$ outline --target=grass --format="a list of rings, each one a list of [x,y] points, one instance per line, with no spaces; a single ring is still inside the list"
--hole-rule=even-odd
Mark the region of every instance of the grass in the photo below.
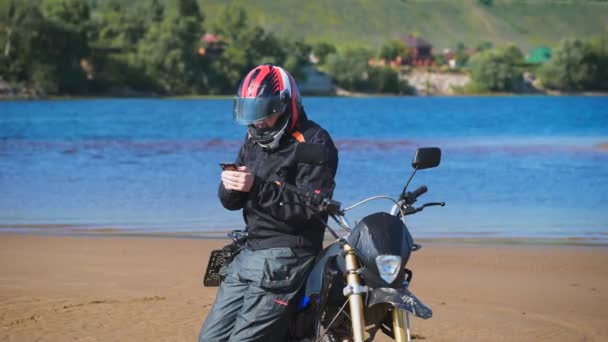
[[[608,32],[608,2],[595,1],[521,0],[494,1],[492,6],[481,5],[477,0],[361,0],[306,1],[286,0],[281,1],[261,0],[253,2],[242,0],[233,0],[232,3],[245,8],[250,20],[282,36],[300,39],[310,43],[325,41],[341,46],[364,46],[376,48],[385,42],[412,33],[419,34],[434,45],[436,49],[455,47],[459,41],[471,46],[488,40],[498,46],[513,43],[526,51],[540,44],[552,45],[564,37],[587,37]],[[198,0],[209,24],[226,5],[225,0]]]

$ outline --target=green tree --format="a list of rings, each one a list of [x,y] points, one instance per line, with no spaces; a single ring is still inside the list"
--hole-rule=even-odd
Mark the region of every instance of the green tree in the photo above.
[[[328,56],[327,66],[329,74],[337,85],[347,90],[376,93],[388,93],[409,94],[414,91],[405,80],[400,80],[397,72],[389,67],[374,67],[369,65],[369,61],[375,54],[370,50],[359,48],[357,49],[348,49],[342,54],[332,54]]]
[[[521,51],[517,46],[511,44],[507,46],[507,47],[500,50],[499,51],[503,54],[506,59],[516,65],[522,65],[524,61],[524,55]]]
[[[306,74],[304,70],[304,67],[310,64],[309,58],[312,48],[310,45],[299,41],[289,41],[285,40],[280,43],[285,54],[284,60],[278,64],[281,65],[292,74],[293,77],[299,82],[304,82],[306,79]]]
[[[334,45],[331,44],[326,42],[322,42],[312,46],[312,51],[315,56],[319,59],[319,64],[323,65],[325,64],[327,60],[327,56],[337,51]]]
[[[90,10],[88,4],[85,0],[42,0],[40,7],[42,14],[48,22],[51,28],[49,33],[56,33],[51,39],[52,43],[50,48],[48,62],[49,66],[35,68],[39,71],[35,74],[45,73],[49,74],[48,70],[54,70],[60,79],[58,83],[60,92],[79,93],[86,89],[87,85],[86,75],[81,66],[81,61],[90,56],[90,50],[88,42],[88,35],[90,15]],[[40,75],[40,79],[45,78]]]
[[[0,41],[2,49],[2,59],[0,59],[0,71],[5,75],[8,71],[8,58],[11,52],[14,40],[15,22],[15,16],[16,6],[14,0],[0,0]]]
[[[554,52],[552,58],[549,62],[542,66],[539,72],[541,80],[544,86],[551,89],[565,90],[570,91],[577,91],[595,88],[597,82],[596,75],[598,68],[600,59],[590,43],[576,39],[574,40],[565,40],[561,41],[558,47]]]
[[[608,90],[608,34],[602,34],[604,35],[592,38],[590,42],[592,51],[595,57],[597,68],[595,73],[594,88],[601,90]]]
[[[43,0],[41,3],[41,12],[46,18],[54,21],[72,31],[75,31],[81,33],[86,33],[87,26],[90,18],[90,8],[85,0]]]
[[[174,0],[167,3],[163,22],[152,24],[143,38],[139,41],[137,53],[134,59],[134,63],[141,66],[147,75],[158,82],[166,93],[176,94],[197,92],[201,90],[202,68],[202,61],[197,52],[199,40],[203,33],[202,24],[202,17],[194,1]]]
[[[33,87],[52,93],[64,92],[71,93],[81,93],[86,90],[88,84],[84,73],[80,67],[80,60],[89,52],[82,32],[75,31],[72,25],[74,22],[67,24],[55,18],[46,18],[41,12],[36,2],[32,1],[24,1],[22,2],[11,2],[6,23],[11,29],[10,43],[5,52],[8,63],[4,67],[8,79],[15,82],[24,82]]]
[[[336,83],[338,85],[348,90],[361,91],[364,87],[365,79],[367,78],[368,64],[369,61],[374,55],[372,51],[367,49],[359,48],[357,49],[347,49],[341,54],[336,53],[328,56],[327,65],[328,73]]]
[[[472,79],[478,88],[484,89],[490,91],[517,91],[521,87],[523,79],[523,73],[520,66],[523,62],[523,54],[515,46],[510,46],[504,49],[487,50],[474,56],[470,62],[471,66]]]
[[[193,18],[196,22],[202,23],[203,17],[199,7],[196,0],[169,0],[166,4],[165,15],[170,17],[174,17],[185,16]]]
[[[460,42],[457,44],[455,56],[456,61],[459,66],[464,66],[468,64],[469,60],[469,56],[467,52],[467,48],[465,44],[462,42]]]
[[[391,61],[395,59],[397,56],[401,56],[405,62],[408,58],[410,53],[408,48],[405,43],[399,40],[392,40],[382,46],[379,53],[379,57],[383,59]]]
[[[94,22],[96,28],[95,39],[100,46],[119,50],[123,52],[134,52],[137,48],[138,42],[144,37],[150,26],[159,24],[163,21],[165,9],[163,3],[159,0],[153,0],[149,2],[140,2],[130,3],[120,0],[105,0],[98,10],[98,14]]]
[[[479,43],[475,48],[475,50],[478,52],[483,52],[483,51],[492,49],[494,46],[495,45],[491,42],[486,41]]]
[[[303,67],[308,63],[307,58],[311,48],[306,44],[300,42],[281,39],[259,26],[249,25],[246,12],[240,7],[231,5],[226,7],[220,14],[216,23],[210,31],[222,38],[226,46],[221,56],[206,56],[205,61],[207,65],[205,76],[208,87],[213,93],[232,93],[246,73],[256,66],[265,63],[271,63],[282,66],[300,81],[304,79]]]
[[[410,86],[406,80],[401,80],[397,71],[396,71],[390,67],[369,67],[368,72],[368,77],[365,88],[366,91],[377,93],[409,94],[412,94],[416,91]]]

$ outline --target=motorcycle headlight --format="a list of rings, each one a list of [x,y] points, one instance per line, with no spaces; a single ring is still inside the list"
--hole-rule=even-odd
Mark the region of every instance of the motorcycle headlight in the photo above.
[[[394,281],[399,272],[402,260],[400,256],[392,255],[380,255],[376,257],[376,264],[378,268],[380,277],[385,281],[390,284]]]

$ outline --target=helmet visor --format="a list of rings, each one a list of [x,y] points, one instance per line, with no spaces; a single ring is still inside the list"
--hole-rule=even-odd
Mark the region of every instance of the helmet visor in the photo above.
[[[256,98],[250,97],[235,97],[233,105],[233,118],[236,123],[243,125],[249,125],[266,119],[276,113],[281,113],[285,111],[287,107],[286,101],[282,101],[279,95],[271,97]]]

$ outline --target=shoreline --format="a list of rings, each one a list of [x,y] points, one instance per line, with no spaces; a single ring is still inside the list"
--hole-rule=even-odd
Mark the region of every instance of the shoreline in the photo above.
[[[427,244],[463,245],[495,246],[563,246],[586,247],[608,247],[608,235],[606,238],[574,236],[570,237],[553,237],[535,236],[527,237],[521,236],[509,237],[487,236],[462,236],[458,237],[453,236],[449,237],[426,237],[414,238],[415,242]],[[198,240],[229,241],[227,236],[228,231],[164,232],[132,232],[115,229],[83,230],[75,230],[19,231],[0,231],[0,238],[8,236],[52,237],[99,238],[140,238],[163,239]],[[327,232],[324,243],[330,243],[335,240]]]
[[[353,92],[344,90],[337,93],[319,94],[303,94],[305,98],[316,97],[345,98],[372,98],[395,97],[501,97],[527,97],[531,96],[538,97],[604,97],[608,96],[608,92],[595,92],[591,91],[573,92],[563,92],[553,91],[542,93],[535,92],[525,93],[506,93],[502,92],[490,93],[450,94],[414,94],[410,95],[389,93],[369,93]],[[133,99],[164,100],[193,100],[232,99],[233,95],[229,94],[221,95],[201,95],[197,94],[175,95],[165,95],[118,96],[99,94],[101,95],[58,95],[38,97],[26,96],[0,96],[0,102],[23,101],[67,101],[72,100],[76,101],[81,100],[118,100],[122,99],[126,100]]]

